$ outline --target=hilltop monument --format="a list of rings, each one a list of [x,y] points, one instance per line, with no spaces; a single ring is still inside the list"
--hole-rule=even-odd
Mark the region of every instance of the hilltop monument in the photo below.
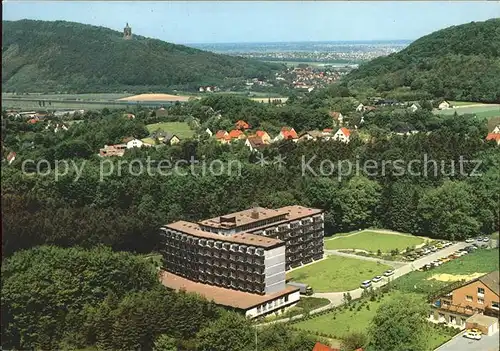
[[[132,30],[128,23],[126,23],[126,27],[125,27],[123,32],[124,34],[123,38],[127,40],[131,39],[132,37]]]

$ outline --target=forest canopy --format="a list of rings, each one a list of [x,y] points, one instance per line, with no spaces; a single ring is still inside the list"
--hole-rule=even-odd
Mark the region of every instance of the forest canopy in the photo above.
[[[418,39],[405,49],[397,53],[384,57],[377,58],[363,65],[345,77],[345,83],[351,90],[359,90],[374,89],[378,92],[389,96],[396,93],[400,88],[408,88],[419,98],[425,96],[463,101],[494,102],[500,102],[500,19],[493,19],[482,22],[474,22],[462,25],[449,27]]]
[[[176,87],[184,89],[196,89],[201,85],[219,85],[226,79],[240,79],[267,76],[282,66],[278,64],[265,63],[254,60],[212,53],[155,39],[134,35],[131,40],[124,40],[122,33],[107,28],[63,21],[45,21],[22,20],[18,21],[3,21],[2,46],[2,91],[22,91],[37,92],[58,91],[81,92],[98,92],[146,89],[165,89],[169,87]]]

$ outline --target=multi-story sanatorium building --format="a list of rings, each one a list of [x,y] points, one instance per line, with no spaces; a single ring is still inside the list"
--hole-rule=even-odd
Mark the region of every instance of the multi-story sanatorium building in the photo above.
[[[172,280],[183,278],[193,282],[260,295],[278,294],[282,292],[296,292],[285,285],[285,271],[323,257],[324,216],[321,210],[295,206],[288,206],[278,209],[268,209],[259,207],[193,223],[182,221],[169,224],[161,228],[164,240],[163,255],[166,270]]]

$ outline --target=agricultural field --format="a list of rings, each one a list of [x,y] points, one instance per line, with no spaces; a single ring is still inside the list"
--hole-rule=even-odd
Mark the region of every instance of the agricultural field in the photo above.
[[[113,101],[125,97],[130,96],[130,94],[122,93],[99,93],[77,94],[30,94],[18,95],[10,93],[2,93],[2,98],[23,99],[55,100],[71,100],[94,101]]]
[[[169,133],[177,135],[180,139],[190,138],[194,135],[194,131],[190,129],[189,125],[184,122],[159,122],[161,123],[150,124],[146,126],[146,127],[150,133],[159,129]]]
[[[435,292],[448,285],[453,281],[457,281],[462,279],[467,280],[499,269],[499,248],[495,249],[480,249],[459,258],[453,260],[431,270],[427,271],[415,271],[405,275],[393,281],[393,288],[405,292],[413,292],[427,294]]]
[[[446,110],[435,110],[434,113],[441,115],[453,115],[455,112],[460,115],[467,114],[475,114],[477,118],[482,119],[487,119],[495,117],[500,116],[500,104],[482,104],[477,106],[465,107],[461,107],[453,108]]]
[[[374,301],[368,301],[368,298],[362,302],[355,302],[352,311],[346,308],[339,310],[335,310],[325,314],[298,322],[293,324],[294,327],[308,332],[312,334],[325,334],[330,335],[337,339],[341,339],[354,332],[366,333],[371,321],[374,317],[380,305],[394,298],[399,292],[392,292],[385,295],[379,299]],[[434,328],[429,327],[427,338],[429,345],[428,349],[432,350],[452,337]],[[425,298],[419,294],[418,297]]]
[[[327,250],[348,249],[357,249],[375,252],[379,250],[384,253],[386,253],[396,249],[400,251],[404,250],[408,247],[417,246],[425,243],[426,239],[421,237],[414,236],[406,234],[394,233],[395,234],[377,232],[366,230],[355,233],[331,238],[325,240],[325,247]]]
[[[452,106],[468,106],[477,105],[481,105],[484,103],[478,102],[460,101],[448,101],[451,105]]]
[[[315,292],[328,292],[345,291],[355,289],[359,287],[362,281],[372,278],[377,275],[381,275],[385,271],[392,268],[390,266],[376,262],[345,257],[337,256],[329,256],[322,260],[304,267],[293,270],[287,274],[287,279],[303,283],[308,284],[313,288]]]
[[[123,101],[146,102],[155,101],[160,102],[173,102],[177,101],[184,102],[189,100],[192,96],[177,95],[167,94],[138,94],[140,95],[129,96],[118,99],[118,101]]]
[[[110,103],[102,102],[90,102],[80,101],[82,102],[59,101],[51,100],[51,105],[46,104],[45,106],[41,107],[37,101],[23,100],[6,100],[2,99],[2,108],[6,109],[23,110],[63,110],[72,109],[95,110],[100,110],[104,108],[113,109],[122,109],[127,108],[128,104],[120,104],[109,102]]]

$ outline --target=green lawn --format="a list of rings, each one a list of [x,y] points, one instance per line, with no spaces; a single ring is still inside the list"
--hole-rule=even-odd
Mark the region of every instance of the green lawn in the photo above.
[[[496,104],[492,104],[488,106],[477,106],[458,108],[454,109],[442,110],[435,110],[434,113],[442,115],[452,115],[456,112],[458,115],[469,114],[474,114],[480,119],[487,119],[500,116],[500,105]]]
[[[83,100],[87,100],[100,101],[104,100],[106,101],[110,101],[125,97],[132,95],[133,94],[115,93],[99,93],[77,94],[37,94],[21,95],[17,95],[9,93],[2,93],[2,97],[9,98],[15,98],[24,99],[28,98],[30,99],[37,98],[45,100],[63,100],[67,99],[72,100],[76,99]]]
[[[335,249],[360,249],[375,252],[379,250],[383,252],[389,252],[394,249],[403,250],[410,247],[422,244],[426,241],[423,238],[409,235],[400,235],[374,232],[366,230],[354,235],[335,238],[325,240],[325,245],[326,249],[334,250]]]
[[[377,275],[381,275],[386,270],[392,267],[385,265],[370,261],[337,256],[330,256],[325,259],[307,266],[294,270],[287,274],[287,279],[308,284],[312,287],[315,292],[326,292],[345,291],[355,289],[359,287],[362,281],[370,279]]]
[[[477,250],[469,254],[453,260],[429,271],[415,271],[394,280],[393,283],[395,289],[406,292],[429,293],[435,292],[451,283],[428,278],[438,274],[446,274],[465,275],[477,273],[488,273],[499,269],[499,250],[495,249],[489,250],[485,249],[483,250]]]
[[[448,101],[451,105],[452,106],[461,106],[476,105],[483,104],[479,102],[460,101]]]
[[[189,125],[184,122],[159,122],[161,123],[150,124],[146,126],[146,127],[150,133],[158,129],[177,135],[181,139],[190,138],[194,135],[194,131],[190,129]]]
[[[357,310],[360,302],[356,303],[352,311],[348,309],[336,310],[323,315],[298,322],[292,325],[295,327],[313,334],[326,334],[334,337],[340,339],[354,332],[359,332],[366,333],[377,310],[381,304],[393,298],[399,292],[393,292],[381,298],[380,301],[371,301],[365,300],[362,305],[359,311]],[[429,327],[427,338],[429,342],[428,350],[433,350],[452,337],[434,328]],[[419,296],[423,299],[425,297]]]

